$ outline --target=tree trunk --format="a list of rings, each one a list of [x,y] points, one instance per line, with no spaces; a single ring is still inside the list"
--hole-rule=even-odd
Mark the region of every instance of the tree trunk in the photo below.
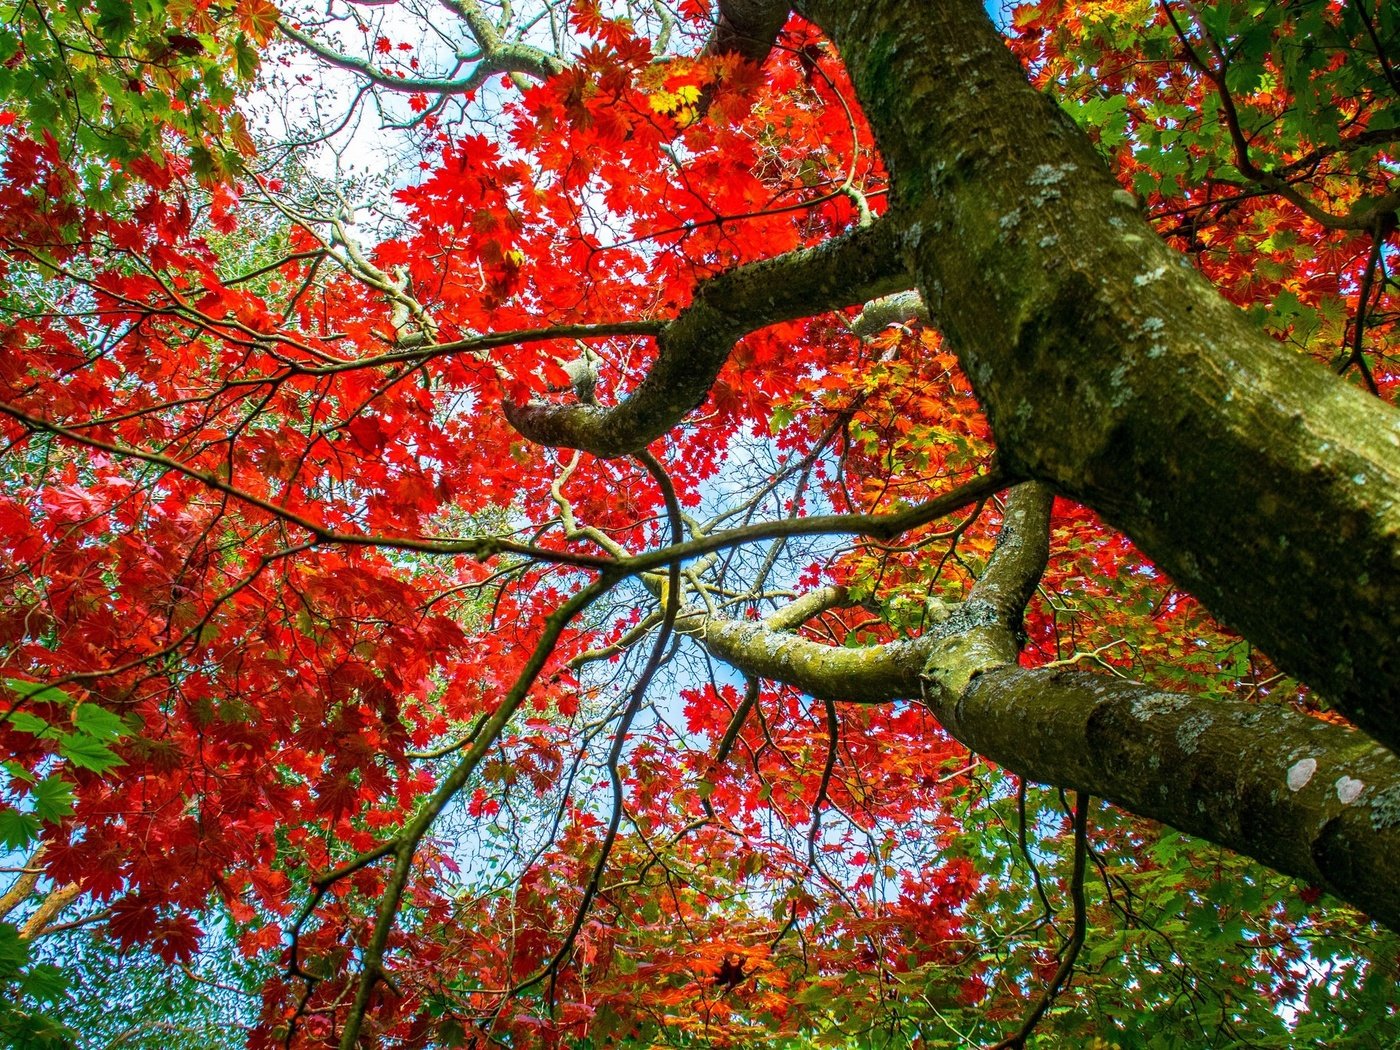
[[[800,6],[840,47],[893,180],[892,218],[905,226],[905,261],[986,408],[1008,470],[1042,480],[1100,512],[1212,611],[1393,750],[1400,743],[1400,414],[1263,335],[1150,230],[1129,194],[1120,189],[1084,135],[1029,83],[976,0],[917,4],[909,0],[807,0]]]

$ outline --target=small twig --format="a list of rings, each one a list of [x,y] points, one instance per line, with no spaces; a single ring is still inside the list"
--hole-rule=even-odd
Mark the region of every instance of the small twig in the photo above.
[[[1020,778],[1017,791],[1018,837],[1019,848],[1031,872],[1034,886],[1042,905],[1047,922],[1053,922],[1055,911],[1044,890],[1041,874],[1030,850],[1027,838],[1027,815],[1026,810],[1027,784],[1024,778]]]
[[[718,746],[713,764],[717,767],[722,765],[727,759],[738,739],[739,734],[749,713],[759,698],[760,683],[758,678],[750,676],[746,680],[746,691],[741,703],[735,711]]]
[[[828,747],[822,775],[812,809],[812,818],[808,836],[808,861],[810,866],[815,866],[816,860],[817,840],[820,832],[822,810],[827,801],[827,796],[837,755],[838,741],[838,723],[836,707],[833,701],[825,699],[824,704],[828,737]]]
[[[1088,652],[1079,652],[1067,658],[1060,659],[1041,665],[1040,669],[1045,670],[1063,667],[1072,667],[1082,660],[1087,659],[1093,660],[1115,673],[1120,673],[1100,659],[1102,653],[1119,645],[1127,644],[1125,639],[1120,638],[1107,643]]]

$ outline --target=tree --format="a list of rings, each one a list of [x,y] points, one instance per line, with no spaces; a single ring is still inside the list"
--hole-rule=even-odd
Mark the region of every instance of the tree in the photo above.
[[[189,968],[217,925],[268,978],[247,1017],[251,1045],[427,1045],[798,1040],[1023,1045],[1033,1030],[1100,1045],[1276,1045],[1388,1038],[1400,913],[1400,771],[1394,638],[1400,635],[1400,419],[1394,409],[1396,13],[1382,4],[1036,3],[1012,11],[1012,50],[975,0],[770,3],[494,6],[467,0],[278,11],[254,0],[233,5],[19,5],[6,33],[1,97],[26,99],[45,68],[72,87],[4,111],[3,589],[8,797],[0,828],[19,865],[1,976],[56,1002],[53,938],[96,927],[103,942]],[[387,202],[362,199],[288,150],[333,139],[366,106],[415,145],[420,175]],[[293,128],[299,86],[324,108],[333,83],[305,73],[306,53],[351,79],[344,110]],[[259,106],[286,105],[259,150],[235,102],[270,48]],[[63,1039],[40,1010],[2,1019],[35,1041]]]

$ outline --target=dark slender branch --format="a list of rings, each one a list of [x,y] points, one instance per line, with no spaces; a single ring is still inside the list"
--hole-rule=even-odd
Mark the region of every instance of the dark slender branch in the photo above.
[[[320,376],[403,363],[413,369],[437,358],[467,353],[477,354],[490,349],[527,343],[559,340],[592,339],[626,336],[654,336],[666,329],[666,321],[624,321],[589,324],[566,324],[478,335],[448,342],[392,351],[365,358],[336,361],[322,365],[288,366],[284,374]]]
[[[1349,355],[1337,366],[1337,373],[1342,374],[1353,366],[1357,367],[1367,387],[1372,394],[1379,396],[1379,388],[1365,360],[1363,349],[1363,342],[1374,277],[1380,265],[1384,238],[1378,225],[1373,235],[1372,246],[1360,286]]]
[[[1063,946],[1059,967],[1033,1009],[1028,1014],[1017,1031],[994,1045],[990,1050],[1020,1050],[1062,990],[1071,975],[1086,935],[1087,917],[1084,885],[1087,853],[1087,815],[1090,799],[1088,794],[1081,792],[1077,794],[1074,814],[1074,858],[1070,887],[1073,904],[1073,926],[1069,941]]]
[[[1025,777],[1018,777],[1017,798],[1017,814],[1018,818],[1017,837],[1019,849],[1031,873],[1034,888],[1043,908],[1046,921],[1052,921],[1055,914],[1054,908],[1046,895],[1040,870],[1034,859],[1027,840],[1027,813],[1026,806],[1028,785]]]
[[[319,260],[326,254],[324,249],[315,249],[291,253],[273,262],[261,266],[237,276],[227,279],[222,282],[225,286],[232,286],[247,282],[265,274],[275,271],[288,264],[294,262],[310,260]]]
[[[1352,0],[1352,4],[1364,26],[1376,50],[1376,55],[1385,78],[1391,89],[1400,95],[1400,80],[1389,58],[1384,45],[1379,36],[1365,0]]]
[[[1207,41],[1217,56],[1216,66],[1206,62],[1194,48],[1184,28],[1176,17],[1169,0],[1163,0],[1163,8],[1192,64],[1215,86],[1221,105],[1221,113],[1231,142],[1235,167],[1246,177],[1287,200],[1314,221],[1329,229],[1364,230],[1375,224],[1379,218],[1394,213],[1400,205],[1400,191],[1363,199],[1355,203],[1345,215],[1335,215],[1321,208],[1276,172],[1260,168],[1251,157],[1249,144],[1232,94],[1227,85],[1228,56],[1207,35]]]
[[[838,723],[836,707],[833,701],[829,699],[823,701],[825,713],[828,743],[822,774],[812,808],[812,817],[808,837],[808,866],[815,866],[816,862],[817,840],[820,833],[822,811],[827,801],[829,787],[834,769],[838,747]]]
[[[647,662],[634,684],[616,730],[606,762],[612,793],[612,804],[609,821],[596,861],[571,924],[560,945],[548,962],[536,973],[510,990],[508,997],[518,994],[549,978],[548,1000],[553,1003],[557,975],[571,955],[575,941],[592,907],[620,827],[624,798],[620,766],[629,728],[640,708],[652,679],[659,668],[674,627],[680,604],[680,560],[673,558],[668,565],[668,582],[663,620]],[[673,548],[683,536],[684,525],[680,505],[673,485],[663,466],[648,450],[642,450],[634,455],[660,485],[665,500]]]
[[[760,681],[757,677],[747,676],[744,696],[734,713],[718,745],[713,763],[716,768],[720,767],[728,758],[737,741],[745,720],[759,698],[760,690]]]
[[[45,420],[7,403],[0,403],[0,414],[10,416],[35,431],[50,433],[79,445],[147,463],[187,477],[311,533],[319,544],[375,547],[441,554],[467,554],[485,559],[504,553],[513,553],[542,561],[600,570],[615,568],[617,563],[608,558],[550,550],[493,537],[478,537],[456,540],[442,540],[343,533],[315,522],[279,504],[241,489],[213,473],[195,468],[170,457],[84,435],[66,426]]]
[[[441,813],[470,779],[485,754],[499,737],[531,689],[567,625],[616,583],[618,576],[606,574],[571,597],[545,620],[541,636],[508,692],[471,747],[443,779],[438,788],[396,839],[395,863],[384,888],[369,942],[364,946],[362,970],[341,1037],[340,1050],[354,1050],[375,986],[382,977],[384,956],[412,866],[417,846]]]
[[[754,524],[699,537],[675,546],[641,554],[626,561],[626,571],[633,574],[655,570],[674,558],[685,560],[736,545],[785,537],[844,534],[865,536],[879,540],[886,540],[943,518],[998,492],[1015,480],[994,466],[987,474],[973,478],[949,492],[904,510],[890,513],[842,514],[819,515]]]

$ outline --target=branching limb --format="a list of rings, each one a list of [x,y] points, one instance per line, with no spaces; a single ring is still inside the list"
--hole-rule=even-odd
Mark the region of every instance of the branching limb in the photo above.
[[[1319,206],[1276,172],[1259,167],[1251,156],[1249,144],[1233,95],[1227,84],[1228,56],[1204,28],[1206,43],[1215,58],[1215,63],[1207,61],[1195,48],[1168,1],[1164,0],[1163,8],[1192,64],[1214,85],[1220,100],[1220,111],[1231,141],[1235,167],[1247,178],[1269,191],[1283,197],[1318,224],[1330,229],[1361,231],[1374,227],[1384,216],[1393,216],[1400,203],[1400,191],[1358,200],[1346,214],[1337,215]],[[1199,25],[1204,26],[1192,0],[1183,0],[1185,5]]]
[[[566,465],[550,486],[551,498],[559,509],[566,539],[571,541],[582,538],[590,540],[615,559],[625,559],[628,554],[625,548],[599,529],[591,526],[580,526],[577,522],[572,502],[564,496],[563,489],[579,464],[582,454],[576,450]]]
[[[371,937],[362,952],[362,969],[340,1042],[341,1050],[354,1050],[376,985],[384,975],[384,956],[413,865],[416,848],[446,806],[458,795],[525,699],[568,624],[615,584],[617,577],[605,575],[570,598],[546,619],[541,636],[512,686],[471,747],[441,781],[436,791],[398,836],[394,853],[395,863],[384,888]]]
[[[509,74],[521,90],[529,85],[525,78],[542,81],[561,71],[565,66],[558,58],[538,48],[516,41],[507,40],[474,0],[444,0],[444,6],[455,13],[463,22],[476,45],[475,53],[460,52],[455,69],[442,76],[401,76],[379,70],[367,59],[349,55],[324,43],[301,27],[283,19],[277,25],[281,33],[332,66],[345,70],[377,88],[404,93],[425,93],[441,98],[454,95],[470,95],[495,74]],[[458,74],[466,64],[472,64],[470,72]]]
[[[494,25],[475,0],[441,0],[444,6],[456,12],[463,20],[483,53],[483,60],[498,71],[527,76],[542,81],[562,71],[565,67],[559,58],[535,47],[516,41],[508,41],[501,35],[504,25]],[[524,86],[517,81],[518,88]]]
[[[922,696],[945,728],[964,745],[1024,778],[1102,796],[1128,810],[1245,853],[1280,871],[1325,887],[1392,928],[1400,929],[1400,758],[1354,729],[1321,721],[1287,708],[1158,691],[1121,678],[1059,668],[1031,670],[1018,667],[1020,617],[1045,563],[1049,498],[1043,487],[1022,485],[1007,500],[1001,537],[981,578],[953,614],[917,639],[855,649],[827,645],[758,623],[714,619],[695,606],[684,610],[678,623],[710,653],[745,672],[792,685],[821,700],[870,703]]]
[[[438,95],[468,94],[476,90],[488,76],[504,70],[494,69],[484,60],[478,62],[469,74],[464,76],[428,77],[400,77],[376,69],[368,59],[348,55],[323,43],[291,22],[284,19],[278,22],[278,30],[285,36],[328,64],[351,73],[378,88],[406,93],[432,93]]]
[[[1374,280],[1382,262],[1382,248],[1385,240],[1379,226],[1373,231],[1372,246],[1362,278],[1358,295],[1349,353],[1345,353],[1335,370],[1339,373],[1344,373],[1353,366],[1357,368],[1370,393],[1379,396],[1378,385],[1366,361],[1364,353],[1364,340]]]
[[[1019,476],[1040,478],[1103,515],[1181,586],[1374,737],[1400,750],[1395,636],[1400,636],[1399,413],[1300,355],[1286,353],[1155,234],[1105,166],[1096,149],[1045,96],[1036,91],[977,0],[943,0],[912,21],[900,0],[800,0],[799,8],[829,34],[845,61],[892,179],[893,213],[904,217],[906,260],[991,422],[1000,457]],[[915,84],[902,93],[883,90],[891,68],[919,69]]]
[[[624,800],[620,766],[629,728],[640,708],[652,679],[659,668],[676,623],[680,591],[680,561],[672,560],[669,565],[663,620],[647,662],[632,688],[625,708],[616,728],[606,762],[612,793],[612,806],[608,825],[595,863],[572,922],[559,947],[548,962],[535,974],[511,990],[511,995],[518,994],[547,978],[549,982],[549,1000],[553,1002],[555,982],[560,969],[570,957],[576,940],[600,887],[621,822]],[[674,487],[664,468],[649,451],[643,450],[635,455],[660,486],[665,500],[673,545],[680,541],[684,528],[680,506]]]
[[[616,563],[607,557],[554,551],[495,537],[478,537],[456,540],[443,540],[344,533],[324,526],[277,503],[239,488],[213,472],[194,467],[168,456],[98,439],[35,416],[11,404],[0,402],[0,415],[7,415],[35,431],[50,433],[76,444],[147,463],[187,477],[310,533],[319,544],[385,548],[443,554],[457,553],[489,558],[504,553],[515,553],[541,561],[601,570],[616,568]]]

